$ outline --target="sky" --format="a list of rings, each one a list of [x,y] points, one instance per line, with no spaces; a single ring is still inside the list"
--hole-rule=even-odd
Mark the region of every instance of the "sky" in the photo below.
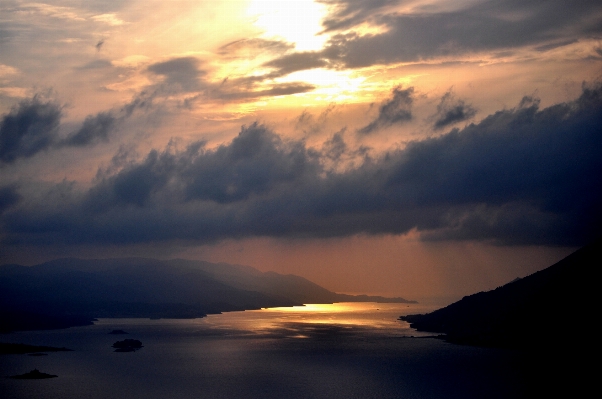
[[[46,2],[0,0],[0,263],[32,264],[63,257],[98,258],[132,256],[199,259],[251,265],[263,271],[298,274],[337,292],[403,296],[409,298],[456,298],[500,285],[544,268],[597,237],[602,215],[602,8],[600,1],[518,0],[335,0],[245,1],[61,0]]]

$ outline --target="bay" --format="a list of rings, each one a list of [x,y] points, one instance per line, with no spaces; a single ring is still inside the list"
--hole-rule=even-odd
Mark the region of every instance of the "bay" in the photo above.
[[[22,374],[35,368],[60,377],[49,380],[26,381],[0,378],[0,391],[5,398],[354,398],[516,398],[524,395],[525,373],[521,370],[519,353],[509,350],[463,346],[447,343],[411,329],[407,323],[396,319],[402,314],[429,312],[433,307],[414,304],[344,303],[226,313],[190,320],[100,319],[94,325],[60,330],[17,332],[0,336],[1,341],[72,348],[73,352],[51,353],[47,356],[0,355],[0,376]],[[139,339],[145,347],[135,352],[115,353],[110,345],[125,338]],[[115,329],[126,330],[129,335],[109,335]]]

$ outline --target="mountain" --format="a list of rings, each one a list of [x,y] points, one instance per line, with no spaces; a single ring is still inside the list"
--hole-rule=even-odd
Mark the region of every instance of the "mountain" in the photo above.
[[[521,348],[557,348],[561,346],[574,345],[588,329],[593,327],[598,309],[598,293],[599,287],[597,271],[602,265],[602,241],[600,239],[575,252],[552,266],[521,279],[517,279],[492,291],[476,293],[446,307],[428,314],[403,316],[399,319],[410,322],[411,326],[420,331],[444,333],[449,342],[486,346]]]
[[[86,260],[70,258],[56,260],[29,267],[17,265],[0,265],[0,331],[57,328],[91,324],[94,318],[105,317],[194,318],[213,313],[269,307],[301,305],[305,303],[329,303],[346,301],[411,302],[401,298],[391,298],[343,295],[332,292],[299,276],[267,272],[263,273],[248,266],[177,259],[173,260],[161,260],[141,258],[105,259]]]

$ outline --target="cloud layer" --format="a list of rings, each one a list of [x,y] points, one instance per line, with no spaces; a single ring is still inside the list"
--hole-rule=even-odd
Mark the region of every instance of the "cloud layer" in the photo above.
[[[498,111],[479,122],[434,138],[411,142],[405,148],[377,157],[364,156],[358,166],[341,170],[331,167],[343,155],[353,156],[340,134],[335,135],[320,149],[310,148],[302,141],[285,139],[259,123],[243,127],[236,139],[215,149],[208,149],[203,141],[194,142],[180,151],[171,148],[150,151],[141,161],[113,165],[114,172],[102,174],[90,189],[84,190],[64,181],[34,198],[23,199],[25,188],[9,186],[0,189],[0,206],[4,211],[0,217],[3,245],[36,244],[130,244],[180,240],[203,243],[224,239],[257,236],[288,237],[331,237],[358,234],[404,234],[415,228],[423,239],[484,239],[507,244],[581,245],[597,235],[602,217],[602,157],[602,86],[585,87],[577,100],[540,109],[538,101],[527,97],[515,108]],[[18,145],[5,150],[5,159],[15,159],[16,154],[28,154],[40,145]],[[387,116],[387,104],[409,98],[412,93],[397,88],[392,99],[381,106],[379,118]],[[18,108],[5,118],[17,118],[25,114]]]
[[[288,59],[305,59],[306,68],[329,65],[338,68],[361,68],[370,66],[451,58],[456,59],[484,52],[489,53],[487,57],[507,51],[511,54],[521,48],[532,46],[537,51],[545,51],[575,43],[579,40],[599,36],[602,32],[602,5],[594,0],[582,1],[567,9],[565,2],[558,0],[544,2],[533,0],[526,1],[504,0],[493,3],[485,1],[453,4],[446,2],[423,4],[398,0],[322,0],[335,7],[323,22],[324,32],[332,35],[324,49],[311,53],[288,54],[282,58],[272,61],[273,65],[286,64]],[[367,26],[374,28],[368,33],[363,33],[361,28]],[[298,61],[296,71],[304,65]]]

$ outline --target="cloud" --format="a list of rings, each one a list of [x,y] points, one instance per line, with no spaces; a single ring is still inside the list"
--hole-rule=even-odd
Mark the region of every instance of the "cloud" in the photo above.
[[[162,188],[165,184],[171,172],[169,161],[169,154],[164,154],[160,155],[157,151],[151,151],[144,161],[139,164],[132,164],[128,165],[116,174],[104,179],[91,190],[84,203],[86,208],[94,212],[102,212],[115,206],[126,205],[134,205],[141,207],[146,204],[152,192]]]
[[[0,161],[7,163],[12,163],[19,158],[26,158],[31,157],[41,151],[48,149],[55,142],[62,113],[61,107],[55,101],[45,101],[39,95],[32,98],[21,101],[17,106],[13,107],[9,113],[3,116],[0,125]]]
[[[89,69],[99,69],[110,68],[114,66],[110,60],[102,59],[96,59],[98,60],[91,61],[80,67],[78,69],[84,70]]]
[[[213,91],[211,94],[213,98],[217,98],[225,100],[234,100],[253,99],[263,97],[270,97],[295,94],[308,92],[315,89],[314,85],[303,83],[283,83],[281,84],[276,84],[267,89],[251,90],[236,90],[232,91],[218,90]]]
[[[203,88],[201,79],[206,73],[199,69],[200,61],[193,57],[182,57],[171,59],[166,61],[153,64],[148,67],[149,71],[157,75],[163,76],[165,79],[164,83],[168,85],[176,88],[180,91],[196,91]]]
[[[154,86],[154,96],[161,94],[164,90],[188,93],[196,93],[196,95],[185,100],[184,105],[188,107],[195,101],[201,99],[220,100],[246,100],[264,97],[270,97],[302,93],[314,90],[316,86],[300,82],[280,83],[258,86],[257,84],[269,79],[274,79],[277,75],[247,77],[234,79],[225,79],[218,84],[205,79],[206,72],[198,68],[202,62],[193,57],[176,58],[149,66],[148,70],[155,74],[164,76],[165,80],[160,84]]]
[[[324,49],[319,51],[290,54],[286,56],[298,70],[318,67],[357,68],[406,62],[417,62],[452,56],[470,55],[481,52],[502,51],[518,47],[535,46],[535,50],[540,52],[567,45],[602,34],[602,4],[593,0],[584,1],[567,11],[565,1],[555,0],[546,2],[503,0],[495,3],[481,2],[454,6],[448,5],[415,6],[408,11],[399,12],[394,8],[404,2],[392,0],[323,0],[328,4],[336,6],[323,21],[324,31],[333,34]],[[364,34],[353,29],[366,24],[382,28],[372,33]],[[292,62],[297,57],[305,62]]]
[[[109,141],[109,135],[116,125],[116,118],[109,112],[101,112],[94,116],[88,116],[85,120],[81,128],[66,138],[61,144],[67,146],[75,146],[79,147],[97,143],[102,141],[107,142]]]
[[[327,124],[329,118],[335,109],[337,104],[331,103],[316,117],[312,114],[306,109],[295,119],[295,129],[303,131],[305,135],[311,136],[322,132]]]
[[[320,149],[308,148],[303,141],[286,140],[266,127],[256,123],[242,129],[233,141],[214,149],[207,148],[204,142],[196,142],[181,150],[169,147],[162,151],[153,150],[141,161],[122,162],[100,177],[88,191],[63,182],[48,193],[12,204],[0,217],[4,245],[14,242],[57,245],[154,243],[175,240],[205,243],[227,238],[259,236],[286,237],[327,237],[359,234],[404,234],[414,229],[425,240],[454,239],[490,240],[499,244],[581,245],[598,235],[602,217],[602,157],[602,85],[586,86],[577,100],[540,109],[537,99],[527,98],[518,106],[491,114],[478,123],[426,140],[410,142],[405,148],[391,151],[380,157],[365,157],[361,163],[343,170],[327,169],[328,161],[349,155],[354,150],[347,147],[340,134],[336,134]]]
[[[272,78],[286,75],[297,71],[324,67],[328,65],[327,61],[319,53],[313,52],[304,52],[300,53],[295,53],[283,56],[277,59],[268,62],[264,65],[278,69],[275,73],[268,75]]]
[[[414,88],[410,87],[406,89],[403,89],[399,86],[392,90],[392,98],[383,102],[379,108],[379,112],[377,118],[364,127],[358,130],[358,133],[363,134],[368,134],[380,129],[408,121],[412,119],[412,114],[411,110],[413,102],[413,97]]]
[[[119,26],[125,24],[125,22],[119,18],[117,16],[115,13],[105,13],[107,14],[96,15],[91,17],[92,20],[99,22],[104,23],[111,26]]]
[[[465,121],[470,119],[476,115],[477,111],[472,105],[465,103],[465,101],[460,99],[456,99],[451,89],[443,95],[437,107],[437,111],[431,118],[434,122],[434,129],[441,129],[459,122]]]
[[[45,100],[42,95],[36,95],[29,99],[22,100],[0,119],[0,165],[14,163],[17,159],[33,157],[40,152],[63,147],[86,147],[109,141],[113,133],[125,119],[129,118],[136,109],[147,109],[151,106],[154,95],[142,92],[129,103],[118,110],[103,111],[93,116],[87,116],[80,128],[61,138],[58,133],[62,116],[62,106],[53,100]]]
[[[536,51],[543,52],[555,49],[561,47],[576,43],[579,40],[575,39],[571,39],[569,40],[557,41],[550,43],[540,45],[535,48]]]
[[[368,1],[364,0],[320,0],[320,2],[327,4],[334,10],[322,23],[324,27],[324,32],[347,29],[370,21],[378,13],[390,7],[400,4],[402,0],[372,0]]]
[[[15,35],[15,33],[9,30],[7,30],[0,28],[0,43],[6,43],[10,41]]]
[[[255,57],[258,51],[265,52],[282,53],[292,49],[295,45],[277,40],[269,40],[257,38],[250,39],[243,39],[228,43],[229,44],[224,45],[218,49],[217,53],[223,56],[234,56]]]
[[[15,205],[20,201],[22,197],[18,194],[16,185],[9,185],[5,186],[0,186],[0,215],[6,210]]]
[[[340,132],[335,133],[331,138],[324,143],[323,148],[323,156],[335,161],[339,160],[344,154],[348,152],[348,147],[344,140],[343,135],[347,128],[343,128]]]

